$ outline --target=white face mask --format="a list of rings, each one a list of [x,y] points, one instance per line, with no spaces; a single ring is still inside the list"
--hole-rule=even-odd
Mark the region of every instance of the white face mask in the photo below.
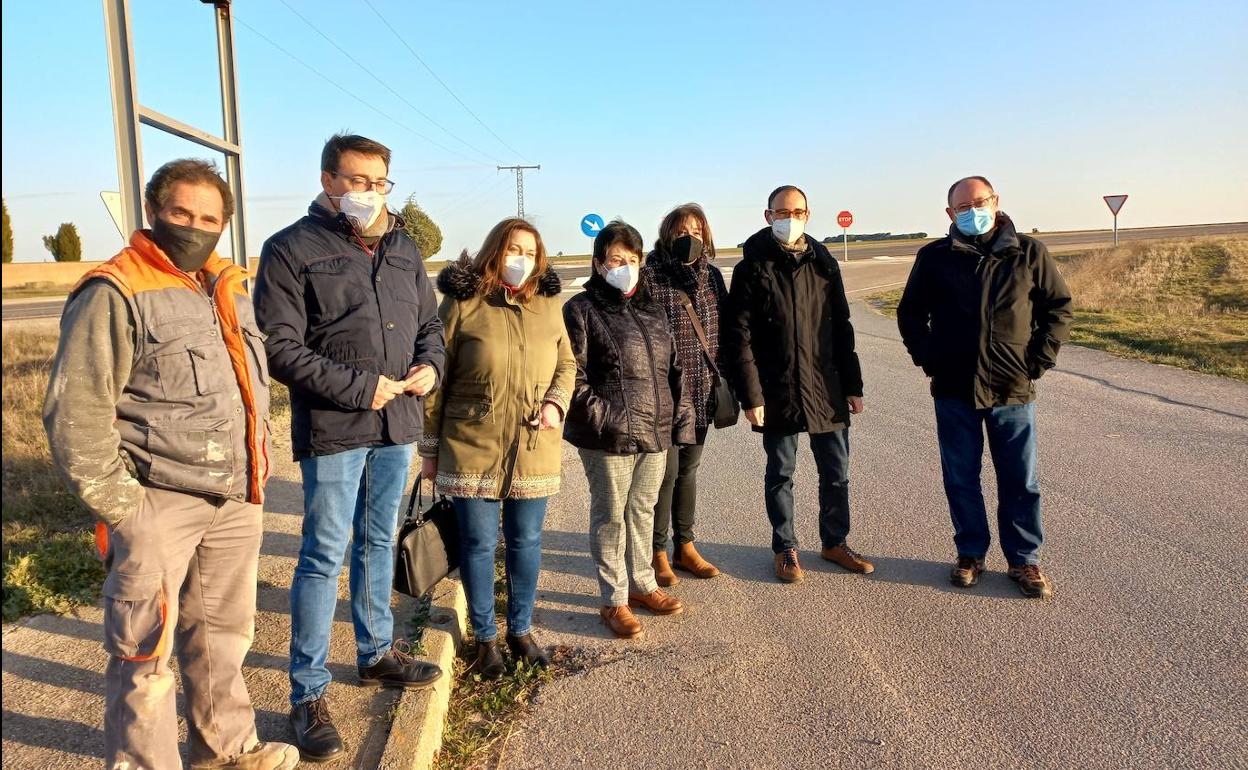
[[[792,218],[774,220],[771,224],[771,228],[774,235],[781,242],[790,245],[797,242],[804,233],[804,221]]]
[[[502,275],[503,280],[512,287],[519,287],[531,274],[535,266],[535,259],[526,255],[507,255],[505,259],[504,269]]]
[[[353,191],[337,198],[339,210],[353,222],[358,230],[366,230],[374,224],[385,209],[385,197],[373,189],[362,192]]]
[[[604,277],[608,284],[626,294],[631,293],[639,281],[639,270],[634,266],[630,264],[625,264],[612,269],[606,270]]]

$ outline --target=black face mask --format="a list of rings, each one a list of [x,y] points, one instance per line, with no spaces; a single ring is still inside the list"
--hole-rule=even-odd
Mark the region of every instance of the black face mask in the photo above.
[[[164,252],[179,270],[190,273],[194,273],[202,269],[220,239],[221,234],[170,223],[158,217],[154,219],[151,230],[153,242]]]
[[[701,258],[703,254],[703,242],[695,237],[688,235],[682,235],[673,242],[672,249],[672,253],[674,257],[684,264],[691,265]]]

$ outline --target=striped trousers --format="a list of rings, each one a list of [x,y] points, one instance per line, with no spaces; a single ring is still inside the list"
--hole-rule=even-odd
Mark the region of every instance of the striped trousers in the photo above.
[[[580,449],[579,453],[586,473],[590,492],[590,513],[589,532],[591,552],[596,562],[601,596],[604,606],[619,606],[627,604],[630,584],[637,593],[647,594],[658,588],[651,565],[654,509],[666,468],[666,453],[643,453],[632,455],[614,455],[596,450]]]

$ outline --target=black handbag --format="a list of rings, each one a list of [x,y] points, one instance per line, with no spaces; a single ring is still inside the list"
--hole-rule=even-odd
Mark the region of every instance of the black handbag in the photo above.
[[[739,421],[740,406],[727,380],[722,375],[710,354],[709,343],[697,314],[688,295],[677,288],[676,293],[692,324],[713,377],[713,383],[711,403],[714,427],[720,429],[733,426]]]
[[[447,497],[440,495],[430,508],[422,513],[423,501],[420,476],[418,476],[411,494],[407,514],[398,534],[394,580],[394,591],[420,599],[460,565],[460,551],[457,517],[453,505]]]

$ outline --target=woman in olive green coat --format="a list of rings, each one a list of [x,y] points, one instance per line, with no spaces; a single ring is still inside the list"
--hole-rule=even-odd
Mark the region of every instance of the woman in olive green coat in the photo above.
[[[436,284],[444,296],[439,311],[447,335],[444,382],[426,399],[425,434],[419,446],[424,477],[434,479],[438,491],[451,497],[459,520],[462,574],[476,640],[478,671],[486,677],[500,676],[504,668],[494,618],[494,554],[498,536],[501,501],[508,591],[507,641],[514,657],[532,665],[546,665],[549,661],[530,633],[540,563],[542,526],[548,497],[559,491],[561,476],[561,426],[575,380],[576,364],[562,319],[559,276],[549,266],[539,232],[523,219],[506,219],[492,229],[474,260],[465,256],[441,271]]]

